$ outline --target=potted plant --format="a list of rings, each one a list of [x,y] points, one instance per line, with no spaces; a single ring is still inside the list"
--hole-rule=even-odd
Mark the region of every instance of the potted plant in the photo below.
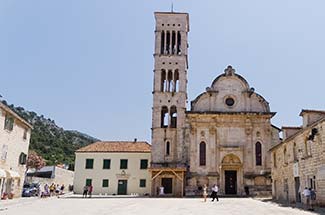
[[[2,200],[6,200],[8,196],[6,192],[4,192],[1,197]]]
[[[13,199],[14,195],[15,194],[11,192],[11,193],[8,194],[8,199]]]

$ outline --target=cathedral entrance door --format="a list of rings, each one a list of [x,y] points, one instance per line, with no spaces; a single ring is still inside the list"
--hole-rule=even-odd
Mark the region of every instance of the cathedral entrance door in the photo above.
[[[172,182],[173,182],[172,178],[162,178],[161,185],[162,183],[162,187],[164,187],[164,194],[172,194]]]
[[[236,171],[230,170],[232,171],[225,171],[225,194],[237,194],[237,171]]]

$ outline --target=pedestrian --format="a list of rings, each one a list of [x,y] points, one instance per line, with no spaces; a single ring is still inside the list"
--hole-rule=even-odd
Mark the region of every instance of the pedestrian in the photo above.
[[[65,186],[64,185],[63,183],[60,188],[60,195],[62,195],[64,191]]]
[[[57,197],[59,195],[60,191],[60,185],[58,184],[57,183],[55,191]]]
[[[205,184],[204,184],[203,189],[203,195],[204,201],[205,203],[208,195],[207,189],[207,185]]]
[[[216,199],[218,201],[219,201],[218,197],[218,193],[219,189],[217,185],[218,184],[214,184],[212,188],[212,195],[211,193],[212,202]]]
[[[93,186],[91,185],[89,185],[88,188],[88,192],[89,198],[91,198],[93,190]]]
[[[311,193],[309,189],[306,187],[305,188],[303,192],[305,201],[304,204],[305,202],[305,209],[308,209],[309,211],[310,207],[310,197]]]
[[[54,194],[55,189],[55,185],[53,182],[50,186],[50,196],[53,196]]]
[[[314,206],[316,202],[316,194],[315,190],[310,188],[310,200],[311,198],[310,206],[310,210],[313,211],[314,211]]]
[[[86,184],[83,188],[83,198],[86,198],[87,196],[88,191],[88,187]]]

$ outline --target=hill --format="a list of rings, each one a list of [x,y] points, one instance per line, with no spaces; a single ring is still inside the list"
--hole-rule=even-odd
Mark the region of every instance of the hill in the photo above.
[[[73,130],[65,130],[57,125],[53,119],[47,118],[32,111],[25,110],[23,107],[16,107],[13,105],[8,105],[6,101],[1,102],[5,104],[20,116],[28,122],[33,126],[31,137],[29,150],[34,150],[46,160],[46,165],[63,164],[68,164],[72,168],[74,161],[74,151],[82,147],[99,140],[86,134]]]

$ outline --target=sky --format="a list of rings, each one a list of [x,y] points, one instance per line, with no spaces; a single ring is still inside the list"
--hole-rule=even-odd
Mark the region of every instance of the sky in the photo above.
[[[103,140],[151,140],[151,109],[152,105],[154,33],[155,23],[153,12],[158,11],[171,11],[171,1],[165,0],[91,0],[57,0],[53,1],[33,0],[26,1],[10,0],[0,0],[0,95],[9,102],[52,119],[62,128],[80,131]],[[242,75],[252,87],[270,103],[270,110],[277,113],[271,122],[277,126],[289,125],[298,126],[303,123],[299,115],[301,109],[325,109],[325,60],[325,0],[274,0],[270,1],[250,0],[173,0],[174,11],[190,13],[188,91],[189,103],[208,87],[217,76],[221,74],[228,65],[232,65],[238,74]]]

